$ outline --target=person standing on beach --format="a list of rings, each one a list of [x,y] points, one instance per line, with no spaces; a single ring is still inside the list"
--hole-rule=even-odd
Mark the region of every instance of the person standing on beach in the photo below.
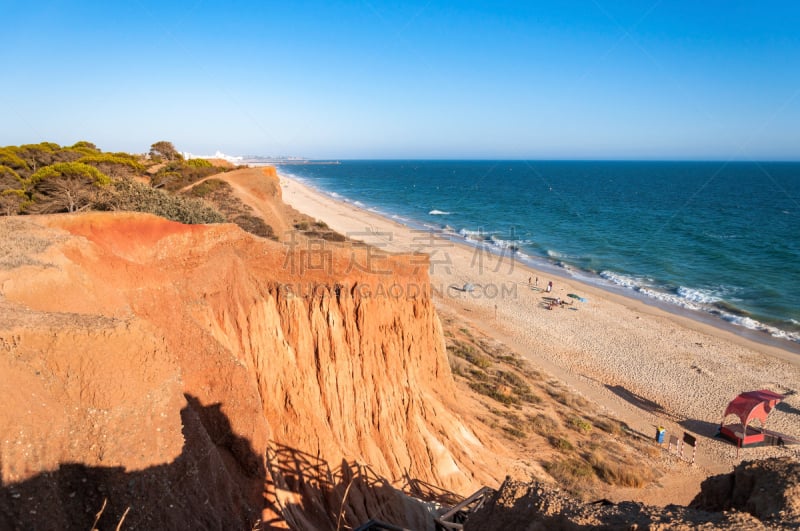
[[[552,281],[549,281],[547,286],[546,288],[546,292],[549,293],[552,291],[553,283]]]

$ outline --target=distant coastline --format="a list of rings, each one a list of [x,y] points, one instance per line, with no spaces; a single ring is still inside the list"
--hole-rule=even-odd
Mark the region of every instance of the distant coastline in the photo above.
[[[270,156],[248,155],[236,156],[228,155],[218,150],[212,155],[200,155],[187,152],[181,152],[180,154],[185,160],[198,159],[212,159],[223,160],[234,164],[254,167],[270,165],[338,165],[342,163],[337,160],[311,160],[303,157],[293,156]]]
[[[249,166],[255,166],[253,167],[268,165],[340,165],[341,161],[321,161],[301,159],[275,159],[268,161],[251,161],[246,159],[242,162]]]
[[[606,264],[582,263],[581,259],[592,254],[590,247],[596,241],[588,241],[586,248],[562,249],[565,241],[578,241],[583,234],[595,232],[603,222],[616,233],[620,227],[606,211],[589,229],[573,225],[569,237],[543,242],[548,224],[564,227],[574,219],[590,217],[594,204],[565,209],[566,215],[549,207],[553,201],[564,203],[560,198],[537,192],[531,202],[518,205],[511,229],[504,230],[505,214],[492,216],[495,211],[484,207],[498,185],[481,188],[478,199],[458,185],[468,168],[458,167],[458,175],[451,173],[451,163],[423,163],[412,161],[393,165],[406,165],[407,169],[401,171],[384,163],[374,169],[371,162],[347,162],[347,170],[334,170],[335,174],[313,172],[315,176],[289,173],[333,198],[384,216],[417,230],[441,233],[453,241],[461,241],[470,246],[505,255],[513,254],[515,260],[552,273],[592,284],[610,291],[732,332],[738,335],[797,353],[800,347],[796,318],[768,319],[766,315],[754,315],[739,305],[763,302],[765,290],[759,286],[758,297],[740,301],[748,286],[741,281],[730,299],[724,290],[712,291],[703,281],[677,276],[657,282],[645,274],[620,273],[610,259]],[[717,232],[736,236],[720,238],[727,247],[742,240],[731,228],[720,229],[719,218],[687,221],[683,226],[703,228],[695,231],[698,256]],[[791,277],[784,277],[776,309],[786,310],[784,304],[795,288]],[[385,178],[390,172],[394,177],[393,186],[402,191],[401,195],[417,194],[413,201],[397,199],[397,193],[388,200]],[[637,241],[631,232],[627,252],[632,255],[647,255],[640,250],[646,240]],[[545,212],[539,219],[523,220],[519,213],[530,210]],[[447,171],[430,173],[423,170],[425,165],[446,164]],[[714,262],[709,265],[705,278],[714,280],[719,276]],[[502,172],[509,179],[520,180],[520,166],[511,173]],[[500,197],[506,201],[512,195],[521,195],[530,187],[523,186],[513,194],[504,194]],[[566,194],[564,181],[555,182],[559,194]],[[664,240],[662,248],[678,243],[685,248],[684,242]],[[671,271],[683,272],[683,262],[676,263]],[[445,187],[449,175],[454,175],[449,193]],[[627,202],[636,208],[642,195],[635,194],[636,200]],[[776,272],[761,269],[759,279]],[[612,189],[630,190],[629,182]],[[650,232],[659,233],[660,227],[651,225]],[[738,260],[747,257],[744,251],[736,254]],[[540,198],[542,204],[537,208],[531,204]],[[764,256],[753,254],[753,260],[761,260]],[[344,177],[356,173],[358,178]],[[614,259],[626,258],[620,253]],[[790,215],[780,210],[781,217]],[[582,198],[576,197],[574,205]],[[580,215],[570,215],[573,210]]]

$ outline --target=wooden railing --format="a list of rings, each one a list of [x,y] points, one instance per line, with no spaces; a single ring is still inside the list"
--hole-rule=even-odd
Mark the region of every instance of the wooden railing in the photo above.
[[[434,520],[436,524],[436,531],[458,531],[463,530],[463,525],[471,514],[481,508],[484,504],[487,498],[494,494],[494,490],[488,487],[483,487],[467,498]]]

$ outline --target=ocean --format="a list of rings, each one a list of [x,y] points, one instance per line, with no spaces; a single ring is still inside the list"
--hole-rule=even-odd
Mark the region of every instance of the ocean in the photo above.
[[[453,238],[506,253],[533,266],[553,270],[572,277],[707,320],[730,324],[746,335],[762,335],[800,344],[800,163],[748,162],[480,161],[344,161],[339,164],[309,164],[280,166],[279,171],[333,196],[417,228],[442,232]]]

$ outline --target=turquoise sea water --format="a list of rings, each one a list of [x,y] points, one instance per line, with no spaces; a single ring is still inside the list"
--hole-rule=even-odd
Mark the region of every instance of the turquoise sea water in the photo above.
[[[296,165],[280,167],[280,171],[334,196],[417,227],[453,231],[454,237],[509,253],[533,265],[555,267],[565,274],[668,306],[688,310],[706,318],[716,319],[800,344],[800,163],[517,161],[345,161],[337,165]]]

